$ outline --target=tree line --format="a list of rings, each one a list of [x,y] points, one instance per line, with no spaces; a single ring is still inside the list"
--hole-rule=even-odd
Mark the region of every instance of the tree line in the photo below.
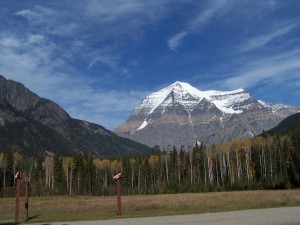
[[[300,186],[300,129],[281,136],[276,135],[272,136],[261,135],[251,139],[235,140],[214,145],[195,145],[192,151],[179,150],[174,147],[170,152],[155,152],[147,156],[126,156],[118,158],[107,159],[95,158],[87,154],[78,152],[71,157],[62,157],[57,154],[34,158],[25,158],[17,152],[9,149],[0,155],[0,187],[2,196],[14,196],[14,175],[17,170],[22,170],[24,175],[31,176],[30,189],[32,196],[51,195],[115,195],[116,187],[112,177],[120,171],[124,171],[125,175],[121,182],[123,194],[149,194],[172,193],[239,190],[296,188]]]

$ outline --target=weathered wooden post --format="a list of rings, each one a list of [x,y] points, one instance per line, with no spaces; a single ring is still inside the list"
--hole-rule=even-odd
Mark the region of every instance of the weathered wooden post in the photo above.
[[[26,222],[29,218],[28,216],[29,206],[29,185],[30,179],[31,177],[26,176],[24,180],[25,186],[25,210]]]
[[[19,171],[18,171],[15,176],[16,182],[16,199],[15,216],[15,224],[18,224],[19,220],[19,211],[20,195],[20,189],[21,185],[22,173]]]
[[[124,178],[124,173],[122,172],[118,173],[117,175],[113,176],[113,180],[116,181],[117,185],[117,213],[116,211],[117,216],[121,216],[121,193],[120,180],[123,176]]]

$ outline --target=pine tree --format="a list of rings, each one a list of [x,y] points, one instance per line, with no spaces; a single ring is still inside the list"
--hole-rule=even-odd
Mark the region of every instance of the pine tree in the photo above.
[[[32,177],[32,182],[34,182],[35,193],[37,196],[41,196],[42,192],[43,182],[43,173],[44,175],[43,163],[44,159],[42,157],[38,157],[37,161],[36,159],[36,164],[33,170]]]
[[[86,166],[85,170],[85,174],[84,179],[85,177],[86,194],[91,195],[95,195],[96,189],[96,168],[93,162],[93,160],[91,156],[85,155]]]
[[[14,184],[14,161],[13,152],[10,148],[9,150],[5,151],[4,156],[5,164],[4,162],[5,168],[5,174],[4,179],[5,183],[4,187],[7,186],[13,186]]]
[[[54,181],[54,188],[56,192],[60,194],[64,194],[66,192],[65,189],[66,186],[65,183],[64,175],[63,164],[62,158],[57,154],[55,154],[54,157],[54,165],[53,169]]]
[[[127,191],[127,194],[129,194],[129,190],[131,183],[131,172],[130,161],[130,157],[128,156],[124,156],[121,161],[122,161],[122,171],[125,175],[122,179],[122,186],[124,186]]]
[[[81,153],[77,153],[75,156],[74,161],[74,175],[73,173],[74,178],[71,180],[74,180],[74,183],[76,194],[83,194],[84,192],[84,179],[85,165],[84,161],[83,156]]]
[[[298,128],[293,131],[291,135],[291,144],[293,149],[292,164],[292,183],[296,186],[294,187],[299,187],[300,185],[300,146],[300,128]]]

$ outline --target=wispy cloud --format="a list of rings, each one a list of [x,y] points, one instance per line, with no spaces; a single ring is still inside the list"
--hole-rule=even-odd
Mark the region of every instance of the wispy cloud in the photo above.
[[[113,89],[109,90],[105,89],[99,90],[100,89],[94,90],[88,83],[94,81],[90,78],[88,82],[83,82],[83,80],[77,79],[77,81],[73,81],[72,85],[68,85],[58,90],[53,97],[57,98],[61,97],[60,104],[63,105],[67,112],[71,114],[72,117],[79,119],[86,120],[100,124],[109,128],[114,128],[121,124],[132,111],[144,96],[144,92],[128,91],[117,90]]]
[[[242,46],[240,50],[243,51],[251,51],[264,46],[271,42],[275,39],[280,37],[286,35],[292,31],[297,27],[297,24],[293,23],[294,24],[286,25],[285,25],[281,27],[277,27],[268,33],[261,35],[255,37],[250,39],[246,42],[244,46]]]
[[[232,76],[224,81],[222,85],[228,88],[238,88],[236,87],[250,88],[264,84],[269,85],[276,84],[286,85],[283,83],[287,82],[287,84],[299,85],[298,81],[294,83],[294,82],[300,79],[299,71],[300,69],[300,48],[296,48],[296,49],[282,53],[279,53],[273,56],[265,57],[267,56],[261,56],[259,57],[255,56],[251,59],[247,58],[239,61],[239,64],[234,72],[236,75]]]
[[[99,89],[95,87],[96,83],[103,82],[101,78],[86,76],[78,76],[78,72],[62,57],[56,57],[63,50],[42,35],[34,35],[28,34],[21,37],[17,37],[13,34],[9,33],[2,33],[0,36],[0,62],[1,74],[8,78],[21,82],[27,87],[42,97],[48,98],[60,104],[72,117],[100,124],[109,128],[113,128],[120,124],[139,102],[145,93],[137,91],[126,91],[104,88]],[[108,64],[116,70],[121,70],[113,58],[110,63],[108,59],[102,59],[104,64]],[[82,42],[76,42],[74,45],[82,46]]]
[[[171,50],[176,51],[176,50],[180,45],[184,37],[188,35],[188,32],[184,31],[181,32],[176,34],[168,40],[168,45]]]
[[[13,34],[7,33],[2,33],[0,36],[0,61],[1,73],[5,76],[9,76],[13,79],[18,80],[22,79],[24,83],[41,90],[46,89],[47,86],[54,85],[62,80],[62,73],[55,73],[56,70],[60,68],[65,64],[64,60],[60,58],[56,58],[56,53],[59,49],[58,46],[51,42],[41,35],[34,35],[26,34],[22,37],[17,37]],[[12,40],[9,45],[7,40]]]
[[[54,10],[50,8],[37,5],[31,9],[24,9],[17,12],[13,15],[25,18],[28,22],[29,25],[34,31],[46,34],[61,36],[69,36],[74,34],[79,31],[78,26],[78,22],[76,19],[67,17],[68,13],[63,11],[62,9]]]
[[[224,6],[230,1],[228,0],[216,0],[212,1],[209,1],[209,3],[207,7],[197,16],[193,19],[188,22],[185,28],[181,31],[177,33],[170,38],[168,40],[168,45],[171,50],[176,51],[176,50],[181,44],[184,37],[197,30],[198,30],[210,22],[217,14],[222,12],[223,11],[225,7]]]
[[[215,16],[224,11],[224,9],[226,9],[225,5],[229,3],[230,0],[217,0],[213,1],[210,1],[208,7],[197,16],[199,17],[197,17],[189,23],[187,29],[191,31],[200,27],[211,21]]]
[[[37,24],[46,23],[50,20],[51,20],[55,17],[57,17],[57,13],[53,10],[40,6],[35,6],[33,10],[28,9],[24,9],[16,12],[14,15],[19,16],[21,16],[27,19],[32,23]]]
[[[125,20],[135,24],[135,25],[149,23],[161,18],[168,8],[170,0],[151,1],[127,0],[128,1],[118,0],[113,1],[109,0],[100,1],[94,0],[88,0],[85,5],[86,15],[102,19],[103,20],[98,22],[103,23],[109,23],[118,21],[119,22]]]
[[[26,19],[28,26],[26,30],[48,37],[56,36],[64,38],[73,37],[77,38],[71,43],[57,42],[63,52],[63,57],[75,58],[79,53],[86,62],[86,69],[90,72],[93,68],[102,69],[110,69],[112,73],[117,73],[128,76],[130,75],[130,69],[126,64],[124,54],[128,46],[138,42],[144,26],[155,23],[165,17],[171,10],[169,7],[171,0],[152,1],[142,2],[138,0],[127,0],[129,1],[116,0],[112,1],[108,0],[101,1],[90,0],[83,1],[75,5],[65,2],[64,7],[52,9],[51,5],[37,5],[31,8],[20,10],[14,13],[14,16]],[[131,62],[131,59],[126,60]]]

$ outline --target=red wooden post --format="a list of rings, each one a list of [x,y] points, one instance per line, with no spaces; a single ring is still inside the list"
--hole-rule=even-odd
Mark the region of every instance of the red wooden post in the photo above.
[[[121,190],[120,183],[120,179],[117,179],[117,216],[121,216]]]
[[[121,216],[121,189],[120,180],[123,176],[124,178],[124,174],[125,173],[121,172],[119,173],[113,177],[113,180],[117,182],[117,213],[116,211],[117,216]]]
[[[15,224],[18,224],[19,220],[19,211],[20,195],[20,191],[21,183],[22,173],[19,171],[18,171],[15,176],[16,182],[16,199],[15,216]]]

